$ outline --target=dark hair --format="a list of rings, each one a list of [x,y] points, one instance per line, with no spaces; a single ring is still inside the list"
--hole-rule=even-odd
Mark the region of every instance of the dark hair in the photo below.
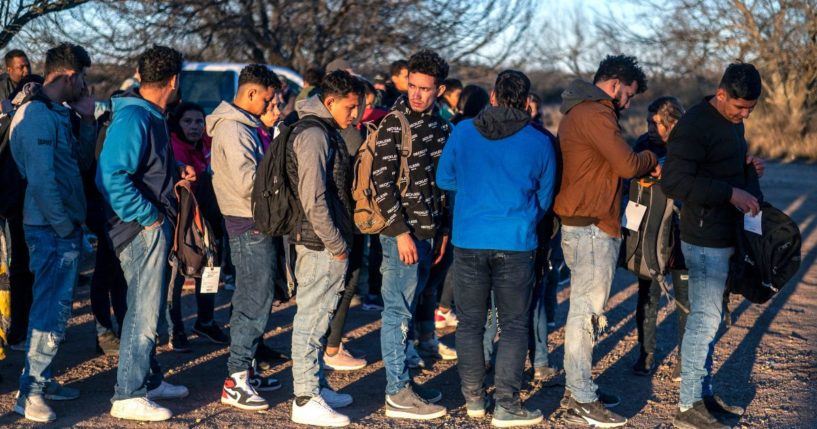
[[[278,76],[265,65],[261,64],[249,64],[242,69],[239,75],[238,86],[240,87],[247,84],[256,84],[266,88],[268,87],[272,87],[277,90],[283,88]]]
[[[78,72],[85,68],[90,67],[91,61],[89,54],[85,49],[78,45],[67,43],[63,43],[48,50],[45,56],[45,77],[54,72],[72,70]]]
[[[757,69],[751,63],[733,63],[728,66],[719,84],[719,88],[725,90],[730,97],[747,100],[755,100],[759,99],[762,89],[762,84],[761,77]]]
[[[170,131],[174,133],[179,137],[183,139],[186,138],[181,128],[180,122],[185,113],[189,111],[197,111],[201,113],[203,117],[207,117],[204,109],[199,104],[191,102],[182,102],[170,113],[168,120],[168,124]]]
[[[401,72],[404,69],[408,69],[408,62],[405,60],[399,60],[392,62],[390,66],[390,76],[398,76]]]
[[[593,79],[593,84],[613,79],[617,79],[627,85],[637,82],[637,94],[643,93],[647,88],[647,82],[645,74],[635,57],[631,56],[619,55],[614,56],[608,55],[599,65]]]
[[[529,78],[521,72],[514,70],[506,70],[499,73],[495,82],[494,88],[497,104],[500,106],[516,108],[520,110],[524,110],[527,103],[531,84]]]
[[[180,74],[182,70],[183,60],[182,54],[176,50],[168,47],[155,45],[141,54],[138,59],[138,71],[141,85],[155,85],[161,87],[166,86],[173,77]]]
[[[540,96],[534,93],[530,93],[529,96],[530,102],[535,104],[540,105],[542,104],[542,101]]]
[[[423,50],[409,57],[408,69],[409,73],[419,73],[434,76],[436,84],[440,84],[448,77],[449,67],[446,61],[441,58],[437,53],[429,50]]]
[[[669,96],[662,96],[652,101],[647,109],[648,113],[647,122],[653,122],[653,116],[657,114],[660,118],[661,123],[668,128],[682,117],[685,112],[683,105],[680,100],[675,97]]]
[[[306,83],[312,86],[320,86],[323,77],[325,73],[323,69],[318,68],[310,68],[305,71],[303,78],[304,83]]]
[[[461,90],[463,89],[463,85],[461,81],[458,79],[450,78],[443,81],[443,85],[446,87],[445,94],[452,92],[456,90]]]
[[[485,106],[489,104],[489,95],[487,91],[481,87],[476,85],[466,85],[463,89],[458,102],[457,109],[460,112],[451,120],[455,124],[462,120],[475,117]]]
[[[11,63],[14,58],[22,57],[23,58],[28,59],[28,58],[25,52],[19,49],[12,49],[5,54],[4,59],[4,60],[6,67],[10,67]]]
[[[372,83],[369,82],[369,81],[362,78],[358,78],[363,86],[364,91],[364,95],[372,94],[376,96],[377,95],[377,91],[374,87]]]
[[[330,95],[343,98],[352,93],[359,95],[363,95],[365,90],[361,81],[356,77],[351,75],[348,71],[342,70],[336,70],[324,76],[321,86],[321,98],[323,99]]]

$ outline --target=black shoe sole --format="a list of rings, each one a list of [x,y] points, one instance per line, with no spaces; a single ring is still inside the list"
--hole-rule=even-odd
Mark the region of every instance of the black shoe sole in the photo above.
[[[213,343],[216,344],[220,345],[224,345],[229,344],[229,340],[221,341],[216,340],[216,339],[209,335],[205,332],[194,327],[193,332]]]

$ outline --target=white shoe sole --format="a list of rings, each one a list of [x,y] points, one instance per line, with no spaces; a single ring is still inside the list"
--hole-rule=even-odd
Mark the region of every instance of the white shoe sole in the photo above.
[[[325,427],[343,427],[348,425],[351,423],[349,419],[334,421],[327,422],[323,422],[317,421],[313,419],[302,420],[298,418],[292,417],[291,420],[295,423],[305,425]]]
[[[482,410],[467,410],[467,416],[471,418],[484,418],[486,414],[486,412],[483,408]]]
[[[350,366],[337,366],[329,364],[325,362],[326,357],[324,357],[324,368],[329,370],[338,371],[353,371],[362,369],[366,367],[368,363],[364,363],[360,365]]]
[[[172,416],[172,414],[168,416],[158,416],[154,414],[147,416],[140,416],[124,415],[119,413],[112,410],[110,414],[111,416],[116,418],[125,420],[142,421],[148,421],[152,422],[169,420]]]
[[[625,418],[624,422],[616,423],[600,422],[595,420],[588,417],[580,416],[585,422],[591,426],[598,428],[613,428],[623,426],[627,424],[628,420]]]
[[[56,417],[49,419],[37,418],[26,413],[24,408],[20,407],[19,405],[15,405],[14,412],[22,416],[26,419],[34,422],[43,423],[47,423],[55,421]]]
[[[432,414],[420,415],[402,411],[386,409],[385,413],[386,417],[407,419],[416,420],[428,420],[442,417],[447,414],[447,410],[444,409]]]
[[[261,411],[269,409],[269,404],[267,403],[256,405],[247,405],[225,399],[222,397],[220,401],[223,404],[230,406],[247,411]]]
[[[538,418],[533,420],[502,420],[492,419],[491,425],[495,427],[514,427],[531,426],[539,424],[543,421],[543,415]]]

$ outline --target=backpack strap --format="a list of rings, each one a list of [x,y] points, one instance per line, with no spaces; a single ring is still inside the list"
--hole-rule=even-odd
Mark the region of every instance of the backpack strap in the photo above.
[[[409,176],[410,171],[408,165],[408,160],[412,153],[412,137],[410,125],[404,113],[398,110],[394,110],[388,115],[392,115],[398,118],[401,128],[401,140],[400,161],[400,165],[397,184],[400,188],[400,196],[404,198],[408,190]]]

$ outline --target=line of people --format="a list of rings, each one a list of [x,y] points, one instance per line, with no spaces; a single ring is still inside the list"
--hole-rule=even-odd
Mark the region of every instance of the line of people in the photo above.
[[[764,161],[748,155],[742,125],[760,97],[760,75],[751,64],[730,64],[715,94],[686,112],[676,98],[660,97],[648,107],[648,132],[631,148],[622,135],[618,117],[647,86],[647,78],[634,56],[607,56],[590,82],[576,80],[564,92],[558,139],[538,123],[529,77],[513,69],[499,73],[490,92],[449,77],[449,64],[435,52],[424,50],[391,65],[389,82],[378,76],[373,84],[355,75],[345,60],[305,74],[307,85],[297,97],[266,65],[250,64],[241,71],[234,100],[221,102],[212,113],[180,100],[183,55],[170,47],[153,46],[138,57],[139,86],[112,96],[111,111],[99,119],[84,76],[92,61],[82,46],[64,43],[47,51],[43,82],[26,81],[15,106],[4,101],[3,113],[10,113],[9,147],[26,188],[12,246],[26,243],[33,290],[24,343],[26,355],[15,412],[40,423],[57,419],[46,400],[76,400],[81,392],[54,381],[51,366],[64,335],[86,245],[84,224],[99,237],[91,291],[100,351],[120,356],[110,415],[124,419],[161,422],[173,414],[155,401],[187,397],[188,388],[166,382],[155,354],[159,332],[168,332],[173,351],[190,351],[181,314],[182,276],[172,281],[168,261],[179,206],[172,187],[180,180],[192,182],[219,247],[226,252],[220,264],[235,267],[228,336],[214,320],[214,295],[193,279],[198,315],[193,331],[215,343],[230,345],[220,403],[244,410],[266,410],[270,403],[258,393],[281,389],[279,380],[261,375],[263,337],[277,291],[295,283],[297,305],[292,328],[293,423],[345,427],[351,420],[337,410],[352,405],[353,396],[332,389],[324,370],[358,370],[367,364],[341,344],[346,316],[358,286],[368,283],[362,307],[382,311],[380,340],[385,372],[385,416],[426,421],[447,415],[439,389],[413,381],[410,371],[430,359],[456,360],[468,417],[482,418],[492,409],[492,424],[499,427],[534,425],[544,420],[541,410],[525,407],[519,397],[528,358],[536,381],[550,382],[561,373],[548,359],[547,331],[555,326],[553,314],[562,258],[571,271],[569,309],[565,329],[565,420],[598,427],[620,427],[628,420],[611,410],[621,400],[592,381],[592,348],[607,325],[604,311],[620,255],[623,180],[652,175],[679,206],[673,268],[675,296],[691,312],[679,315],[679,360],[674,367],[681,384],[676,428],[724,428],[716,416],[743,413],[712,393],[711,372],[714,337],[720,322],[723,291],[739,218],[760,208],[743,171],[750,167],[762,176]],[[298,203],[295,226],[285,238],[265,234],[256,226],[252,194],[263,158],[275,144],[285,144],[286,178]],[[379,235],[361,235],[354,224],[354,157],[369,132],[375,133],[371,179],[385,224]],[[641,351],[633,372],[649,376],[655,367],[655,325],[660,290],[655,282],[640,280],[637,319]],[[6,56],[9,78],[18,86],[31,69],[15,51]],[[456,327],[456,350],[440,342],[434,329]],[[486,395],[487,372],[493,372],[494,396]]]

